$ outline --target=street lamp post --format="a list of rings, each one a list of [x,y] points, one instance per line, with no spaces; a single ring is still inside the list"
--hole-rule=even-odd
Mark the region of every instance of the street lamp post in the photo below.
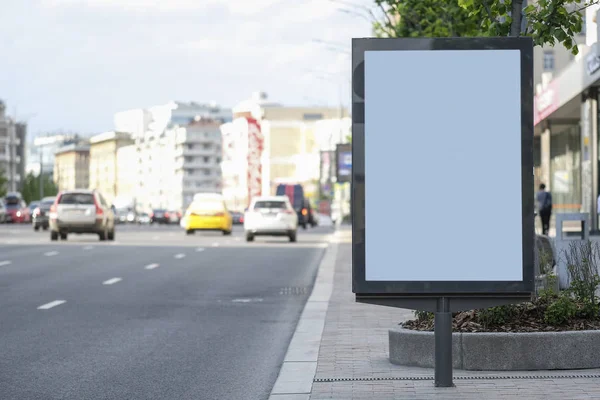
[[[40,165],[39,182],[39,186],[40,200],[44,197],[44,193],[43,174],[43,146],[40,146],[39,150],[40,156]]]

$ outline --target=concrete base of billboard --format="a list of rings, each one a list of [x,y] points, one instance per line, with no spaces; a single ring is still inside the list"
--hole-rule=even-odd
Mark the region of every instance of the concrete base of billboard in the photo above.
[[[600,331],[570,331],[566,332],[504,333],[453,333],[453,365],[454,369],[489,371],[561,370],[600,368]],[[434,333],[404,329],[399,326],[389,330],[389,357],[392,364],[434,368]]]

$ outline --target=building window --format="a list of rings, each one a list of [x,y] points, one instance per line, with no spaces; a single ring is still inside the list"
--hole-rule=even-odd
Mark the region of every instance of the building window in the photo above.
[[[586,13],[584,10],[582,13],[582,28],[580,33],[578,34],[582,35],[586,35]]]
[[[210,161],[210,157],[206,156],[204,156],[203,159],[204,162],[207,163]]]
[[[204,149],[207,150],[211,148],[211,144],[205,143],[203,146]]]
[[[545,50],[544,52],[544,56],[543,60],[544,64],[544,71],[553,71],[555,66],[555,58],[554,51],[552,50]]]
[[[190,163],[194,161],[194,158],[189,156],[186,156],[185,158],[185,162],[188,163]]]

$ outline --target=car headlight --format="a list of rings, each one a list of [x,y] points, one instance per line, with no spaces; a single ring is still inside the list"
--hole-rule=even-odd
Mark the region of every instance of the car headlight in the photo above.
[[[16,216],[19,217],[21,216],[21,211],[17,211]]]

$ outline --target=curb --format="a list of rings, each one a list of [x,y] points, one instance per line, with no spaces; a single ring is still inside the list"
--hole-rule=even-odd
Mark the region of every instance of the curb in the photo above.
[[[310,296],[305,305],[293,336],[291,340],[277,379],[273,387],[269,400],[309,400],[316,371],[319,352],[329,301],[332,295],[338,246],[336,238],[340,236],[340,232],[336,231],[329,239],[329,245],[319,265],[316,279]]]

